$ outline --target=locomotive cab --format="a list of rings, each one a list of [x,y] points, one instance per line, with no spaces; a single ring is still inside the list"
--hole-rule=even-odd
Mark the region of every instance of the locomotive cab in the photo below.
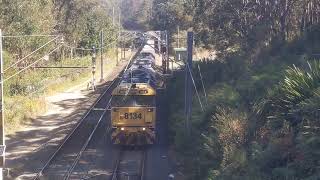
[[[112,93],[111,109],[112,141],[114,144],[131,145],[136,145],[153,144],[155,137],[156,106],[156,93],[154,89],[149,84],[145,83],[121,83]]]

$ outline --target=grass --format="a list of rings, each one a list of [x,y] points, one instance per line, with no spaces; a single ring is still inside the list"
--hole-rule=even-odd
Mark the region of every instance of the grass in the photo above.
[[[91,68],[88,69],[57,69],[31,70],[24,73],[20,76],[18,76],[7,82],[4,87],[5,101],[5,126],[6,134],[11,134],[20,129],[37,116],[46,112],[47,108],[46,102],[44,96],[53,95],[71,88],[75,86],[87,82],[92,77]],[[63,62],[63,66],[87,66],[91,67],[91,59],[90,55],[85,57],[71,60],[66,58]],[[116,66],[115,55],[114,51],[110,50],[104,54],[104,58],[107,59],[104,69],[105,74],[111,70]],[[96,74],[96,80],[99,81],[100,75],[100,56],[97,57]],[[62,63],[57,62],[53,62],[46,66],[58,66]],[[5,58],[9,58],[7,54]]]
[[[10,97],[5,97],[5,110],[4,108],[5,114],[4,113],[5,121],[5,128],[6,134],[11,134],[15,132],[16,130],[21,128],[21,127],[39,114],[46,112],[47,108],[46,102],[45,102],[44,98],[35,97],[19,96],[8,96]]]
[[[92,70],[90,67],[89,69],[81,72],[79,70],[75,72],[74,76],[70,76],[69,78],[65,79],[60,79],[60,83],[58,80],[58,82],[53,84],[46,89],[46,94],[52,95],[58,92],[64,91],[75,86],[86,82],[92,78]],[[116,53],[110,50],[105,54],[104,55],[104,77],[111,70],[116,66]],[[98,56],[97,59],[96,69],[95,78],[98,83],[100,79],[101,65],[100,56]],[[90,59],[89,61],[91,62],[91,57],[85,57]],[[64,82],[62,84],[61,81],[62,81]]]

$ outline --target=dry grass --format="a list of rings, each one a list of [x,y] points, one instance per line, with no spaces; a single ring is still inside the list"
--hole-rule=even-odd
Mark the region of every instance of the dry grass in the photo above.
[[[17,96],[14,96],[10,97],[6,97],[5,102],[5,108],[4,112],[5,122],[5,128],[6,134],[10,134],[14,133],[17,129],[21,129],[26,123],[30,121],[30,119],[34,118],[38,115],[43,113],[46,112],[47,108],[46,103],[44,98],[35,97]]]
[[[77,85],[87,82],[91,78],[92,74],[90,69],[84,71],[78,70],[68,76],[61,78],[56,78],[56,76],[48,77],[51,83],[47,84],[43,93],[39,93],[32,95],[29,94],[24,96],[22,95],[12,95],[14,96],[6,95],[5,98],[5,128],[6,134],[11,134],[20,129],[34,118],[41,114],[45,113],[47,111],[47,107],[46,102],[44,98],[47,95],[53,95],[59,92],[65,91]],[[105,60],[106,59],[104,67],[104,72],[111,72],[112,68],[116,66],[115,53],[110,50],[104,56]],[[101,69],[100,63],[100,59],[98,56],[97,60],[96,79],[99,80]],[[32,72],[33,76],[36,72]],[[87,56],[83,58],[88,58]]]

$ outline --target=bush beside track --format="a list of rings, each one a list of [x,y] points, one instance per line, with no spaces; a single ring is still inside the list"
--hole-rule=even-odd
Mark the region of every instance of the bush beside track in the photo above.
[[[201,93],[201,101],[205,103],[197,66],[199,65],[201,69],[208,96],[205,112],[202,112],[196,95],[193,99],[192,126],[191,136],[186,135],[184,123],[184,93],[184,72],[177,72],[169,84],[168,89],[170,104],[170,137],[178,166],[178,170],[182,172],[182,179],[258,179],[318,179],[320,175],[317,169],[320,156],[316,155],[320,148],[320,134],[316,128],[320,126],[319,121],[319,112],[313,112],[320,109],[319,99],[320,65],[319,60],[307,52],[309,45],[305,47],[306,51],[302,51],[300,55],[291,55],[297,48],[307,43],[300,40],[279,48],[271,48],[262,53],[260,64],[249,64],[245,57],[237,54],[232,54],[219,61],[209,61],[195,62],[193,70],[198,89]],[[271,106],[282,106],[278,109],[272,109]],[[291,65],[295,64],[296,68]]]

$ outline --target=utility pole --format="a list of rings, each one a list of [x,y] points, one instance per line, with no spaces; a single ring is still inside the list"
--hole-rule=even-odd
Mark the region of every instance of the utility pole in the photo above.
[[[177,47],[180,48],[180,27],[178,25],[178,36],[177,43]]]
[[[112,12],[112,26],[115,30],[115,8],[113,5]],[[118,50],[117,47],[117,43],[114,43],[113,46],[114,51],[117,55],[118,51],[117,53]],[[118,58],[116,64],[117,66],[118,64]]]
[[[4,104],[3,85],[4,79],[3,62],[3,56],[2,37],[2,31],[0,28],[0,72],[0,81],[1,85],[0,86],[1,93],[0,91],[1,104],[0,121],[0,180],[4,179],[3,178],[3,169],[5,161],[5,145],[4,126]]]
[[[104,73],[103,70],[104,66],[103,57],[103,30],[101,30],[100,35],[100,54],[101,60],[100,65],[101,65],[100,69],[101,67],[100,74],[100,82],[103,82],[104,79],[103,74]]]
[[[125,38],[123,35],[122,40],[122,46],[121,55],[121,59],[119,60],[125,60],[126,54],[125,55],[126,51],[125,53],[126,49],[125,44]]]
[[[115,9],[113,5],[112,14],[113,14],[112,17],[112,24],[114,28],[115,22]]]
[[[119,22],[118,27],[119,25],[118,32],[118,42],[121,43],[120,40],[121,42],[120,38],[121,34],[121,10],[122,9],[118,8],[119,12],[119,15],[118,24]],[[117,53],[117,60],[116,64],[118,67],[119,61],[119,55],[118,48],[116,49]]]
[[[161,53],[161,46],[162,42],[161,35],[161,30],[158,37],[158,42],[157,47],[158,45],[158,52],[160,56]]]
[[[70,58],[72,61],[74,57],[77,57],[76,51],[77,50],[72,47],[70,53]],[[75,39],[73,42],[73,46],[75,46],[76,42],[75,44]]]
[[[193,48],[193,32],[188,32],[187,43],[188,44],[187,51],[187,60],[185,63],[185,107],[186,121],[185,125],[186,125],[187,134],[190,135],[191,131],[190,126],[190,121],[192,113],[192,89],[191,72],[192,68]]]
[[[63,45],[61,48],[61,56],[60,65],[62,68],[63,64],[63,63],[65,59],[65,49]],[[62,45],[64,44],[64,37],[62,36],[59,43]]]
[[[61,47],[62,51],[62,64],[65,59],[65,48],[63,47]]]
[[[166,40],[165,39],[166,43],[166,50],[167,48],[166,55],[166,73],[169,74],[169,68],[170,70],[169,65],[169,39],[168,32],[166,29],[166,38],[165,36]]]
[[[70,51],[70,58],[72,61],[73,57],[73,48],[71,48]]]
[[[163,38],[163,42],[161,42],[161,44],[162,64],[163,74],[166,74],[166,57],[167,53],[168,49],[167,51],[166,40],[166,35],[165,33],[167,32],[162,31],[161,34],[161,41],[162,41]]]
[[[93,46],[92,55],[92,79],[90,83],[88,83],[88,87],[87,88],[88,90],[92,88],[92,90],[95,90],[95,80],[96,64],[96,48],[97,47]]]

